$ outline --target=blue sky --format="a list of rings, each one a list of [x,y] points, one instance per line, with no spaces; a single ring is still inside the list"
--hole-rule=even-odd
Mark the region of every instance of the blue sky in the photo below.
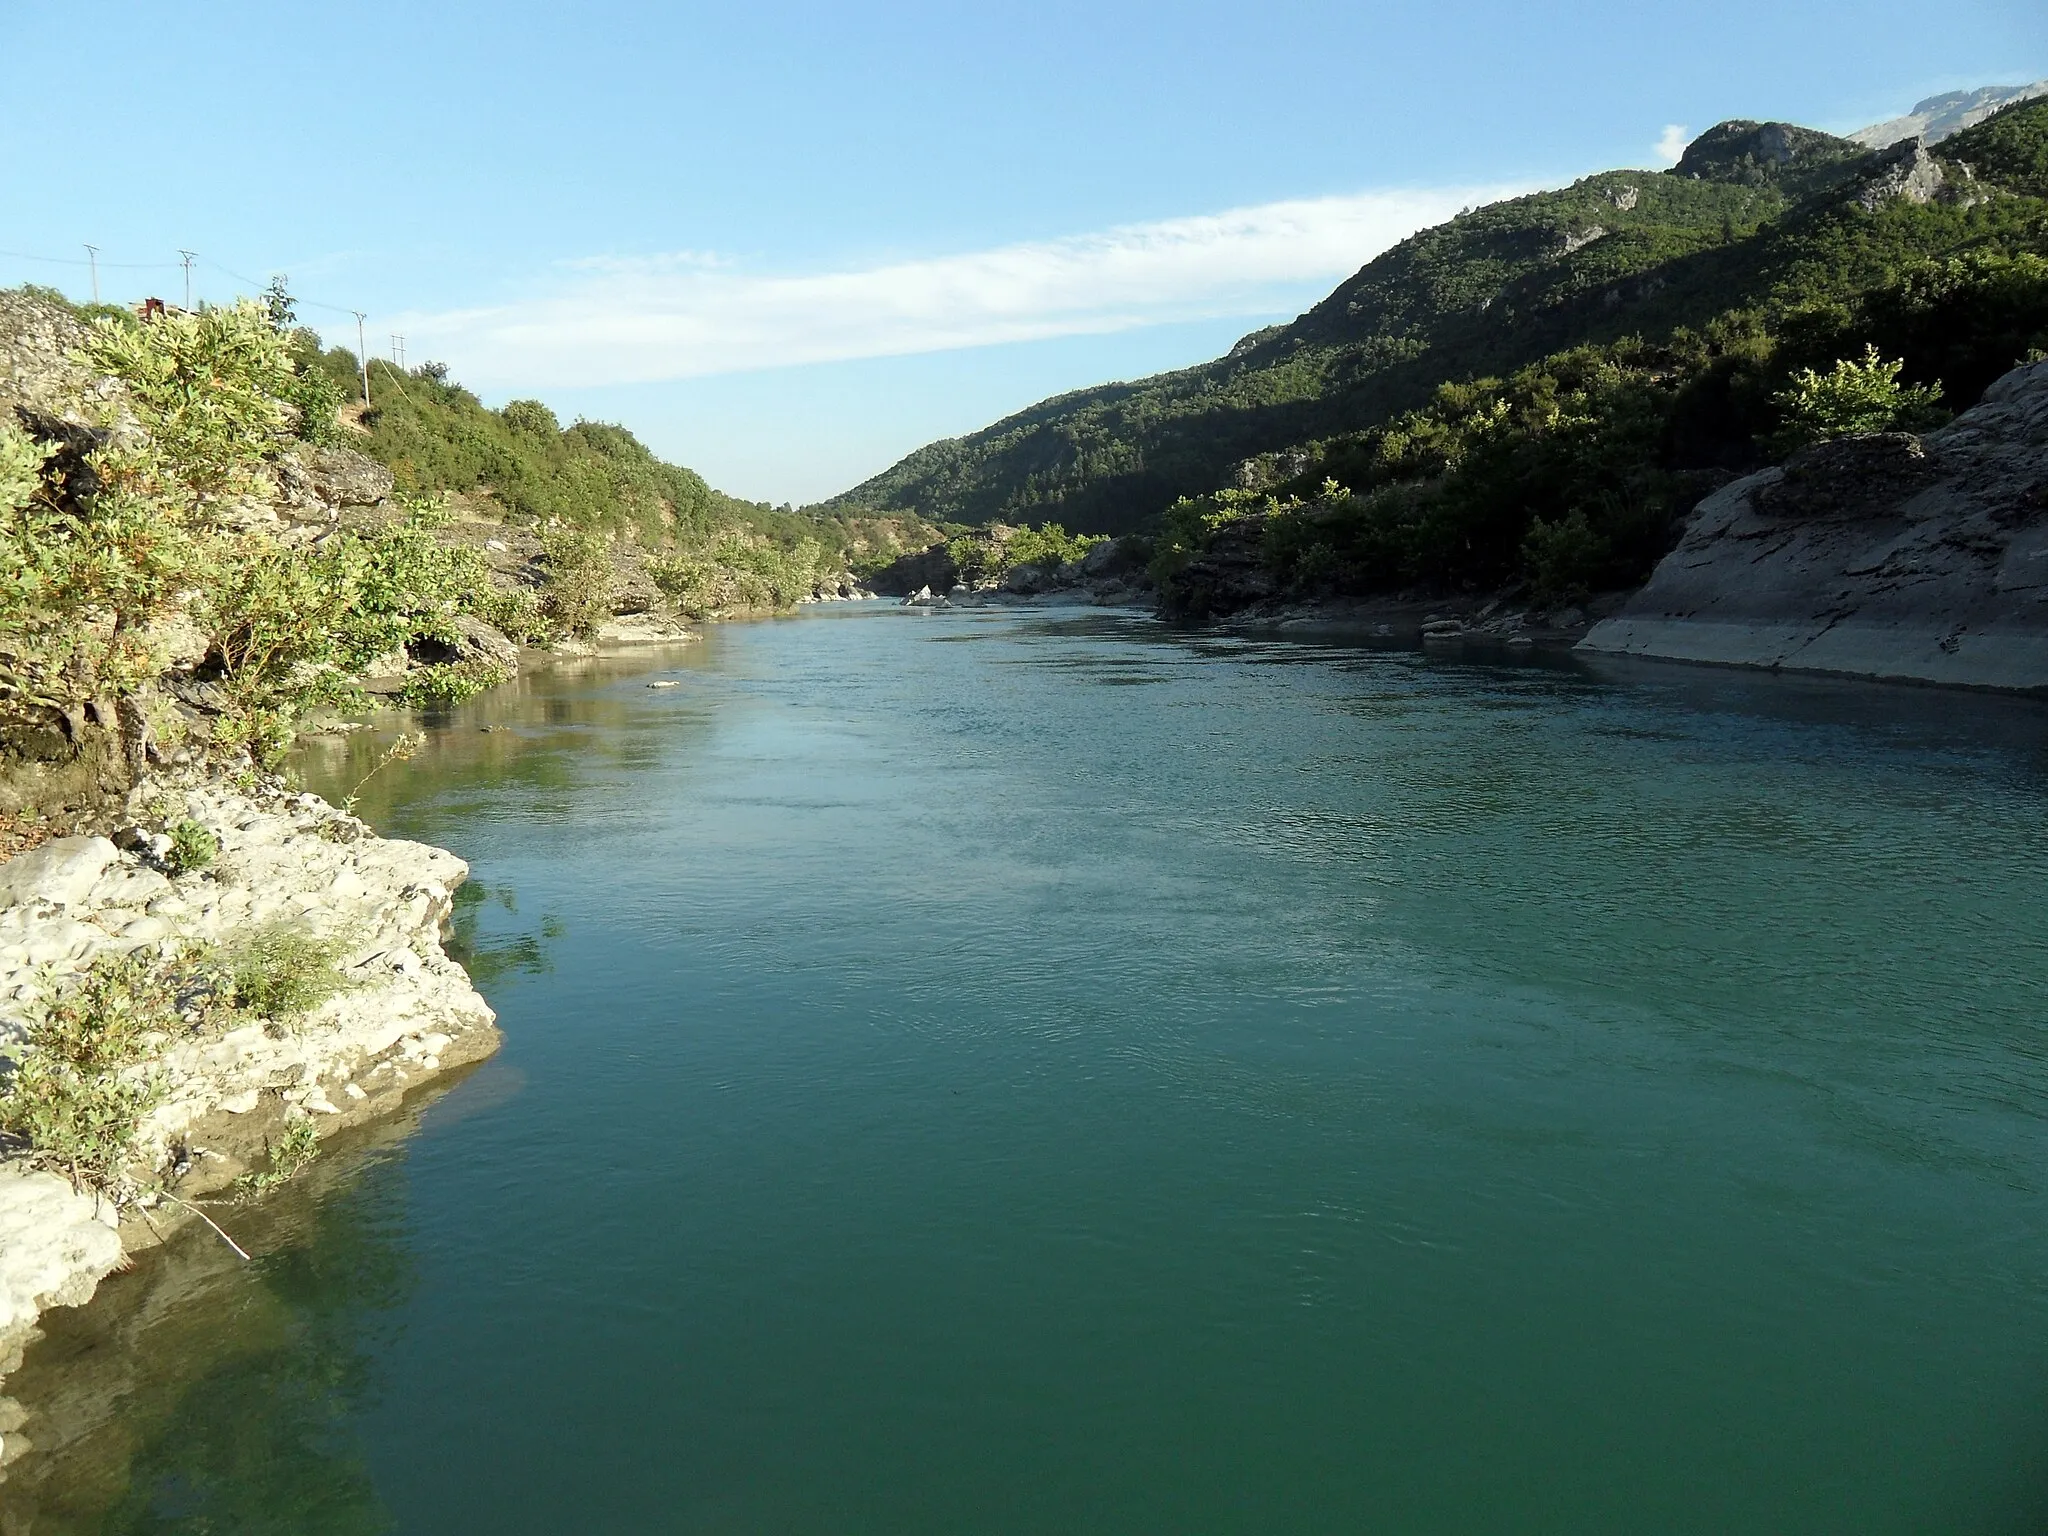
[[[1439,3],[905,3],[355,0],[347,6],[3,0],[9,98],[0,120],[0,282],[41,281],[84,295],[86,269],[24,259],[101,253],[107,297],[182,296],[177,248],[198,251],[197,294],[223,300],[282,269],[306,299],[369,311],[372,348],[403,330],[411,362],[437,356],[494,404],[521,393],[630,426],[660,451],[741,495],[801,502],[842,489],[928,439],[970,430],[1046,394],[1213,357],[1244,331],[1299,312],[1385,244],[1476,199],[1620,165],[1656,166],[1665,133],[1740,115],[1848,131],[1945,89],[2048,77],[2048,9],[2031,0],[1827,3],[1727,0],[1710,5]],[[353,320],[309,306],[307,318],[352,342]]]

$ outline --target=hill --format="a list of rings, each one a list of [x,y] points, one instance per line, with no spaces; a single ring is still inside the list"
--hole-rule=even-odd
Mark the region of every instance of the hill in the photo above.
[[[391,469],[397,491],[408,496],[451,498],[461,510],[526,529],[552,525],[583,530],[648,551],[680,553],[763,579],[739,583],[743,606],[777,606],[807,594],[818,581],[885,558],[928,531],[920,525],[822,509],[779,508],[722,494],[692,470],[662,461],[623,426],[580,420],[564,426],[545,403],[527,398],[491,410],[434,362],[406,371],[376,359],[368,367],[372,409],[344,403],[360,391],[356,356],[343,348],[322,349],[314,332],[299,329],[293,336],[302,405],[315,438],[362,452]],[[276,320],[290,324],[290,297],[278,291],[270,296]]]
[[[1396,245],[1293,323],[1248,336],[1227,357],[1173,374],[1084,390],[1049,400],[967,437],[933,444],[827,504],[834,509],[895,509],[946,522],[1057,520],[1084,533],[1150,530],[1179,498],[1284,483],[1335,443],[1426,405],[1444,384],[1506,377],[1562,350],[1698,332],[1729,312],[1849,306],[1917,261],[2041,250],[2040,169],[2032,164],[2043,111],[2038,104],[2008,110],[1927,152],[1910,145],[1879,151],[1790,124],[1724,123],[1699,138],[1670,172],[1615,171],[1471,211]],[[1973,364],[1952,389],[1980,389],[2015,359]]]

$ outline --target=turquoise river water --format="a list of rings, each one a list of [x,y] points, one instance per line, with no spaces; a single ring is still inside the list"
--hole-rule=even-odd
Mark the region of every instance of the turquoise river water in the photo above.
[[[448,845],[474,864],[457,937],[507,1031],[505,1050],[396,1127],[358,1138],[247,1220],[254,1265],[189,1236],[53,1326],[16,1382],[40,1449],[0,1493],[15,1532],[427,1533],[2028,1532],[2048,1509],[2048,713],[2023,701],[1680,670],[1614,672],[1181,634],[1096,611],[916,613],[861,606],[712,632],[698,647],[539,672],[437,720],[422,756],[371,781],[362,808],[380,830]],[[388,734],[309,746],[306,782],[340,795]]]

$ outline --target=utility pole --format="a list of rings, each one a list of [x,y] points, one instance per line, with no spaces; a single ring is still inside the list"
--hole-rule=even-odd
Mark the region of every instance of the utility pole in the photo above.
[[[366,317],[365,312],[351,311],[357,320],[359,340],[358,352],[364,405],[367,411],[371,403],[364,324]]]
[[[196,253],[181,249],[180,254],[184,271],[185,295],[185,310],[189,313],[193,308],[192,285],[192,266]]]
[[[97,247],[88,243],[83,247],[89,252],[89,261],[91,268],[91,283],[92,301],[96,306],[100,301],[100,293],[97,275]]]

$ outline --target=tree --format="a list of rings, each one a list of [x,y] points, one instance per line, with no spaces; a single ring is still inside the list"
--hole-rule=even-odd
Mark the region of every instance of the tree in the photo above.
[[[286,274],[276,273],[272,278],[262,297],[261,301],[272,328],[282,334],[293,329],[296,322],[296,301],[289,295]]]

